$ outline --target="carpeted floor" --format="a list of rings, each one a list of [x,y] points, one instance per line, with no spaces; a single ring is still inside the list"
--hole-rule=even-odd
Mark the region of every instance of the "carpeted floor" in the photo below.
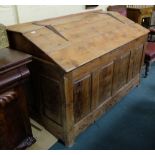
[[[69,148],[65,147],[61,142],[58,142],[53,146],[49,149],[58,150],[64,150],[68,149],[73,150],[118,150],[118,149],[122,150],[131,149],[135,150],[136,149],[140,150],[147,149],[155,149],[155,64],[152,64],[151,69],[147,78],[142,78],[140,86],[135,88],[126,96],[115,106],[111,109],[103,116],[81,134],[77,138],[74,145]]]

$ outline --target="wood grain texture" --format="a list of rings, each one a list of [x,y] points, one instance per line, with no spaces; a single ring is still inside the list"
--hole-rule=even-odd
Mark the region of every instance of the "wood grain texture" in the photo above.
[[[5,49],[0,49],[0,74],[2,75],[4,72],[5,70],[5,72],[10,70],[14,68],[12,67],[16,68],[17,66],[19,67],[26,63],[28,63],[32,61],[31,58],[32,57],[28,54],[23,53],[16,50],[15,50],[8,48],[3,48]]]
[[[126,18],[114,12],[93,11],[85,13],[77,14],[68,16],[40,21],[14,26],[8,28],[8,35],[11,48],[19,49],[25,52],[33,55],[33,62],[30,66],[31,75],[31,92],[32,96],[31,107],[31,116],[35,119],[54,135],[61,140],[68,146],[73,144],[76,136],[80,133],[104,113],[111,107],[133,87],[139,84],[139,77],[142,64],[144,57],[145,43],[147,40],[147,36],[148,30]]]
[[[129,65],[130,55],[129,51],[128,53],[126,52],[127,53],[121,56],[121,57],[116,59],[114,62],[114,66],[113,85],[112,92],[113,94],[119,90],[125,83],[126,85],[127,80],[128,72]]]
[[[110,63],[102,67],[96,71],[92,73],[92,95],[93,93],[92,102],[92,107],[91,105],[92,109],[93,109],[99,106],[99,104],[103,102],[110,97],[111,97],[112,91],[111,92],[112,88],[112,84],[113,70],[113,62]]]
[[[103,115],[111,108],[124,96],[128,93],[131,89],[139,84],[139,75],[138,75],[134,78],[131,81],[125,85],[118,91],[109,99],[101,103],[100,106],[99,106],[94,110],[90,112],[87,116],[82,119],[76,124],[74,126],[74,133],[75,137],[77,136],[89,126],[100,117]]]
[[[61,87],[59,81],[54,80],[48,77],[41,75],[40,76],[40,85],[41,97],[42,103],[45,103],[41,106],[42,110],[42,113],[43,117],[48,117],[48,119],[50,119],[61,125],[62,123],[62,118],[61,113],[62,113],[61,109],[62,99],[60,95],[59,95],[61,91]]]
[[[40,56],[40,58],[44,51],[44,58],[46,54],[46,59],[50,58],[62,69],[67,72],[71,71],[111,51],[123,45],[147,34],[148,30],[144,28],[124,17],[115,12],[109,12],[95,11],[93,12],[85,13],[78,15],[64,17],[57,20],[50,19],[47,21],[42,21],[34,22],[27,24],[23,24],[19,25],[10,27],[7,28],[10,45],[13,48],[12,39],[17,49],[22,50],[26,51],[25,47],[29,49],[29,53]],[[25,41],[23,48],[17,39],[17,36],[20,36],[20,41]],[[53,27],[57,33],[50,29],[49,30],[49,26]],[[25,32],[26,27],[28,30],[30,26],[31,27],[29,31]],[[40,26],[39,29],[34,26]],[[35,49],[38,48],[38,50]]]
[[[74,105],[74,113],[75,123],[77,122],[90,112],[91,102],[91,79],[90,75],[85,76],[83,79],[79,80],[81,81],[76,81],[74,84],[74,101],[73,99]]]
[[[51,132],[57,137],[64,141],[67,146],[72,145],[76,136],[92,123],[95,119],[99,117],[113,105],[124,95],[133,87],[139,84],[139,75],[141,68],[143,58],[144,48],[144,44],[147,37],[143,37],[144,40],[137,40],[132,44],[133,48],[129,47],[130,43],[120,48],[115,50],[107,55],[104,55],[98,59],[91,61],[87,64],[67,74],[58,70],[61,69],[54,64],[53,64],[40,59],[34,59],[34,64],[31,68],[32,77],[34,79],[32,83],[35,87],[33,89],[35,93],[34,97],[37,101],[33,103],[37,103],[34,107],[33,113],[33,116],[37,109],[38,116],[37,114],[37,120],[41,123]],[[48,108],[48,115],[44,113]]]

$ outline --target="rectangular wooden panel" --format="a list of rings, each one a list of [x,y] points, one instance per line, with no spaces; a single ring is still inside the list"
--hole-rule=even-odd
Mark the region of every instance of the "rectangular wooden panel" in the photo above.
[[[74,86],[74,95],[73,99],[74,105],[74,114],[75,122],[77,122],[85,116],[90,112],[91,102],[91,77],[92,76],[88,75],[86,76],[82,79],[78,81],[75,81]]]
[[[143,56],[144,45],[142,44],[140,45],[136,48],[131,50],[130,55],[130,61],[129,68],[128,77],[128,81],[129,81],[133,78],[138,74],[139,74],[141,68]]]
[[[111,96],[112,84],[113,68],[113,62],[110,63],[106,65],[94,72],[93,71],[92,78],[92,109],[96,108],[99,104],[103,102]]]
[[[114,68],[113,79],[113,83],[112,94],[113,94],[118,90],[125,84],[127,83],[127,79],[129,66],[130,54],[130,52],[127,52],[127,53],[123,55],[119,58],[117,58],[114,62]]]
[[[40,86],[41,92],[40,96],[42,104],[40,108],[41,114],[42,112],[42,117],[46,117],[51,121],[53,121],[61,126],[62,122],[61,112],[62,114],[61,107],[62,100],[61,95],[60,86],[59,82],[49,77],[48,77],[41,75],[40,78],[40,82],[41,88]]]
[[[133,77],[137,75],[140,71],[141,67],[141,64],[143,52],[143,47],[145,46],[141,45],[139,47],[134,50],[133,55],[134,53],[133,66]]]
[[[128,83],[133,77],[133,71],[134,67],[133,69],[134,65],[134,62],[133,64],[134,60],[134,53],[132,49],[130,52],[130,60],[129,64],[128,77]]]
[[[113,62],[107,65],[102,68],[101,69],[99,75],[99,103],[101,103],[111,96],[112,79],[113,70]]]

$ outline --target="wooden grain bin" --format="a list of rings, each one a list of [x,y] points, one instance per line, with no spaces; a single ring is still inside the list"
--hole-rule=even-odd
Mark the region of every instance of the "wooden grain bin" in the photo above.
[[[113,12],[104,12],[100,10],[87,12],[67,16],[21,24],[9,27],[7,29],[10,47],[33,55],[33,64],[30,69],[33,80],[33,90],[35,101],[32,105],[33,110],[33,114],[37,114],[38,119],[49,131],[68,145],[73,144],[75,137],[92,123],[104,113],[122,97],[133,87],[139,84],[141,67],[143,63],[144,51],[147,38],[148,30],[133,22],[125,17]]]

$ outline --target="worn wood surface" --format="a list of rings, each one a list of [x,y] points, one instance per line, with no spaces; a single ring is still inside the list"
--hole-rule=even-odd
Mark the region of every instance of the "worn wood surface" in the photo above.
[[[13,67],[22,66],[26,61],[27,63],[32,61],[31,58],[32,57],[28,54],[22,53],[16,50],[11,49],[7,48],[3,48],[5,49],[0,49],[0,74],[2,74],[5,70],[5,72],[12,69]]]
[[[133,87],[139,84],[139,76],[144,57],[145,43],[147,40],[147,36],[148,30],[128,19],[116,13],[112,12],[93,11],[91,12],[83,13],[56,18],[8,27],[8,34],[10,45],[10,47],[24,51],[33,55],[33,63],[29,66],[31,73],[31,92],[33,99],[31,102],[31,116],[43,125],[53,134],[67,145],[73,145],[76,136],[110,108]]]
[[[145,43],[147,39],[147,36],[145,36],[123,46],[120,48],[114,50],[110,53],[92,61],[78,68],[72,72],[67,74],[60,70],[55,64],[39,59],[34,58],[33,64],[30,68],[32,75],[32,83],[33,87],[32,92],[35,97],[34,107],[32,107],[32,116],[37,112],[38,114],[36,119],[42,124],[51,132],[57,137],[64,141],[66,145],[73,144],[76,134],[77,135],[87,127],[105,111],[100,109],[108,109],[114,104],[133,87],[139,84],[139,76],[143,59]]]
[[[35,51],[34,55],[40,54],[39,53],[43,52],[65,71],[68,72],[74,69],[87,63],[92,60],[101,56],[131,41],[148,33],[148,31],[137,24],[122,16],[115,12],[109,12],[95,11],[93,12],[85,13],[69,17],[69,16],[61,18],[55,19],[56,20],[51,19],[44,21],[39,21],[10,27],[6,28],[9,33],[14,32],[10,39],[9,37],[10,42],[10,46],[13,46],[10,41],[14,39],[14,45],[17,48],[25,48],[20,46],[16,41],[16,35],[22,34],[20,37],[25,40],[24,46],[28,45],[31,41],[31,46],[35,46],[41,50]],[[32,53],[34,49],[29,47]]]

